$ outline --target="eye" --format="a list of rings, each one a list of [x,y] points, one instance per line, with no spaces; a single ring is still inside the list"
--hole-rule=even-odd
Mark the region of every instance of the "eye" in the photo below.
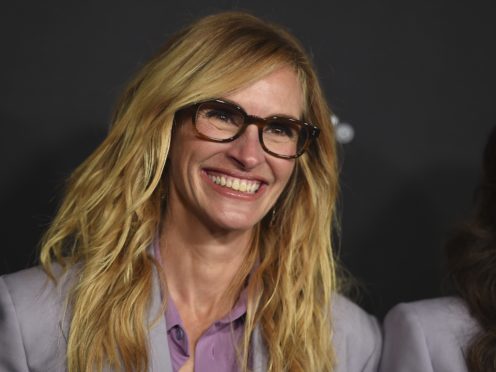
[[[229,123],[235,124],[234,121],[233,113],[226,110],[214,109],[210,109],[205,113],[205,117],[212,120],[219,120],[224,122]]]
[[[264,134],[276,137],[286,138],[289,139],[294,139],[298,137],[298,133],[293,126],[285,123],[274,122],[270,122],[264,129]]]
[[[198,113],[200,117],[205,119],[212,124],[216,126],[227,127],[240,127],[243,123],[243,118],[242,114],[238,112],[227,107],[219,107],[219,105],[207,105],[207,104],[200,108]]]

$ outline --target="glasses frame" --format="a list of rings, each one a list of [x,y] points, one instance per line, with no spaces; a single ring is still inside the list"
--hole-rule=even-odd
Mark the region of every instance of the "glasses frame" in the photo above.
[[[271,116],[264,118],[247,114],[243,108],[236,104],[227,100],[221,99],[209,99],[198,102],[178,111],[191,111],[194,130],[199,138],[214,142],[223,143],[231,142],[240,137],[249,125],[256,125],[258,129],[260,144],[264,151],[273,156],[284,159],[292,159],[297,158],[303,154],[307,149],[311,142],[317,139],[321,130],[314,125],[294,118],[277,116]],[[200,106],[207,103],[218,103],[228,106],[241,114],[243,118],[243,124],[235,135],[226,139],[221,139],[210,137],[198,131],[196,123]],[[267,148],[263,140],[263,129],[270,121],[283,119],[300,126],[302,131],[307,131],[307,137],[300,150],[294,155],[283,155],[275,153]]]

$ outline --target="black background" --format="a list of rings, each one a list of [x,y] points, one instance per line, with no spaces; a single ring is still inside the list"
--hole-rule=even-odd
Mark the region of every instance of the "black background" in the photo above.
[[[342,231],[340,254],[344,263],[362,285],[362,305],[369,311],[381,317],[394,303],[442,295],[442,244],[452,226],[468,214],[478,176],[482,149],[490,129],[496,122],[496,22],[495,1],[422,0],[418,1],[299,1],[295,2],[281,1],[99,1],[80,2],[60,1],[23,1],[3,3],[0,17],[0,126],[0,196],[2,252],[0,263],[0,273],[11,272],[34,264],[38,240],[54,213],[66,177],[97,145],[105,136],[112,107],[118,94],[132,75],[174,31],[200,16],[226,9],[246,10],[286,26],[302,41],[312,55],[330,103],[342,121],[351,124],[355,130],[355,139],[342,147],[341,209]]]

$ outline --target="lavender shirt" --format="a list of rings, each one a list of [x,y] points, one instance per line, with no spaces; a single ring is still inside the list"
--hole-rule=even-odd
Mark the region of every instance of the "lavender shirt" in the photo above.
[[[244,333],[244,322],[246,311],[246,289],[241,294],[233,308],[227,315],[215,322],[201,335],[196,344],[195,351],[194,370],[198,372],[230,372],[238,370],[237,355],[236,347],[239,345]],[[189,358],[191,354],[189,348],[188,337],[185,330],[183,322],[172,298],[169,296],[167,303],[167,307],[165,317],[169,349],[173,371],[177,372]],[[155,255],[161,263],[162,262],[159,248],[157,243],[159,239],[155,239],[154,248]]]
[[[244,316],[246,312],[246,291],[244,291],[229,314],[212,324],[201,336],[197,342],[195,350],[194,370],[201,372],[229,372],[238,370],[236,346],[240,344],[244,328]],[[173,370],[177,372],[190,356],[188,344],[188,337],[185,331],[184,326],[176,307],[171,297],[169,297],[167,307],[166,315],[165,315],[169,348]]]

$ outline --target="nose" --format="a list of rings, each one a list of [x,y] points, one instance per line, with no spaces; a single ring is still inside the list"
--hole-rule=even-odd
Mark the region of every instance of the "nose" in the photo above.
[[[261,163],[265,161],[265,152],[261,146],[258,134],[258,129],[256,125],[248,125],[243,134],[238,138],[232,142],[230,144],[227,154],[237,165],[244,169],[253,169]]]

